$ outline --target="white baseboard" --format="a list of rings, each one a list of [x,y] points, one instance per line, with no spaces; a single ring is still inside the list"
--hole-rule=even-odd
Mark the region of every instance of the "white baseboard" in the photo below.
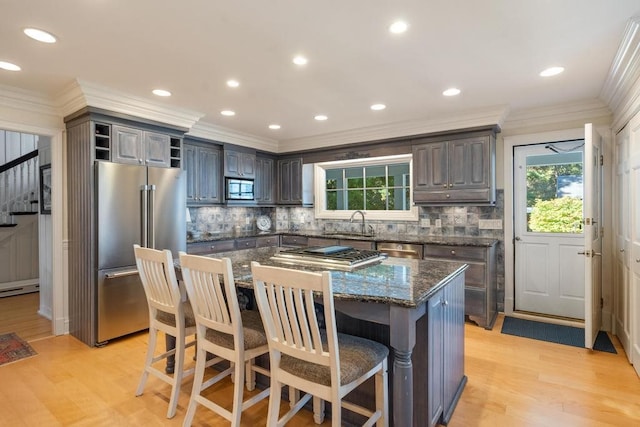
[[[27,293],[35,292],[39,292],[39,278],[10,282],[0,283],[0,297],[5,297]]]

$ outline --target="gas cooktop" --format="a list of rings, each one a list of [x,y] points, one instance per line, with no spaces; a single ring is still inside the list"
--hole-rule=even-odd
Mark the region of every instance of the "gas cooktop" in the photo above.
[[[272,258],[272,260],[322,266],[349,270],[372,263],[379,262],[387,257],[379,251],[358,249],[348,246],[318,246],[314,247],[299,248],[279,251]]]

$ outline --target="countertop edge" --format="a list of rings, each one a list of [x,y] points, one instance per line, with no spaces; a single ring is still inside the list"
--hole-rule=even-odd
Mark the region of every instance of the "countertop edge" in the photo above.
[[[186,240],[188,244],[248,238],[253,238],[273,236],[279,235],[284,236],[299,236],[304,237],[361,241],[370,241],[378,243],[384,242],[434,245],[457,246],[484,247],[490,247],[498,243],[499,240],[494,238],[466,236],[426,236],[424,237],[412,235],[382,234],[371,236],[349,235],[328,235],[324,232],[316,231],[275,231],[260,231],[237,233],[221,233]]]

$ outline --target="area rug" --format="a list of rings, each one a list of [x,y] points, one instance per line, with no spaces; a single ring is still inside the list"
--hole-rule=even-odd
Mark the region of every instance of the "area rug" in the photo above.
[[[37,354],[35,350],[25,341],[23,340],[14,333],[9,333],[0,335],[0,366],[33,356]]]
[[[501,332],[506,334],[544,341],[584,348],[584,329],[575,327],[547,323],[528,320],[510,317],[505,317]],[[599,331],[593,349],[611,353],[617,353],[614,346],[606,333],[607,332]]]

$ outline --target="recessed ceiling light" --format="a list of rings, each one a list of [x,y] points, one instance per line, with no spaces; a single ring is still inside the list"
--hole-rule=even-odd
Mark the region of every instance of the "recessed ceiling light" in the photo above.
[[[386,105],[382,104],[374,104],[369,108],[372,110],[379,111],[377,110],[382,110],[386,108]]]
[[[551,67],[542,71],[539,75],[543,77],[548,77],[560,74],[564,71],[564,67]]]
[[[35,40],[45,43],[54,43],[57,41],[55,36],[45,31],[33,28],[25,28],[23,31],[25,35]]]
[[[408,28],[408,24],[406,22],[402,21],[396,21],[389,26],[389,31],[394,34],[398,34],[406,32]]]
[[[324,121],[328,119],[329,118],[325,115],[317,115],[313,118],[318,121]]]
[[[308,59],[306,57],[299,55],[293,58],[293,63],[297,65],[305,65],[308,63]]]
[[[171,92],[168,91],[163,89],[155,89],[151,92],[154,94],[161,97],[167,97],[171,96]]]
[[[443,95],[446,96],[455,96],[461,93],[461,92],[459,89],[455,88],[450,88],[444,91],[443,90]]]
[[[240,83],[237,80],[231,79],[226,82],[226,83],[228,87],[234,88],[239,87]]]
[[[21,69],[19,66],[12,63],[1,61],[0,62],[0,69],[3,69],[9,71],[20,71]]]
[[[225,116],[234,116],[235,114],[235,112],[231,110],[225,110],[221,111],[221,114]]]
[[[270,127],[268,128],[274,130],[278,130],[282,127],[280,125],[276,124],[271,124],[267,127]]]

